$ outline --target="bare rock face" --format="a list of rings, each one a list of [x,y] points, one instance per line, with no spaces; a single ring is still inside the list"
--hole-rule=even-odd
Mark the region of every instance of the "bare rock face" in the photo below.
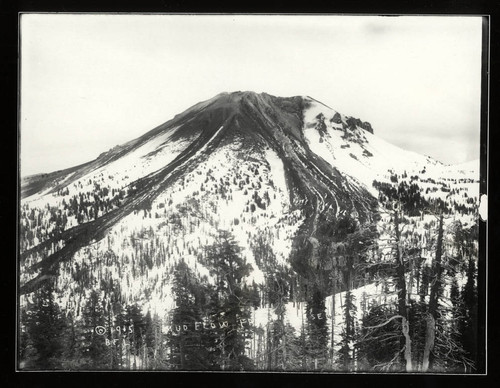
[[[299,228],[300,236],[314,237],[322,227],[320,216],[333,220],[344,212],[357,212],[360,223],[369,222],[374,217],[376,199],[360,184],[347,178],[337,169],[312,151],[304,135],[303,111],[309,100],[299,96],[285,98],[251,92],[221,93],[209,100],[197,104],[138,138],[113,149],[91,162],[74,170],[64,170],[60,180],[51,180],[43,185],[53,187],[51,192],[56,193],[85,176],[100,171],[110,179],[107,170],[112,163],[119,162],[123,168],[132,170],[138,163],[145,168],[161,154],[162,147],[170,142],[178,144],[179,150],[174,159],[158,164],[159,168],[139,174],[125,187],[119,187],[123,194],[119,201],[105,209],[93,210],[94,217],[47,239],[21,254],[24,260],[49,246],[62,245],[62,249],[50,253],[29,270],[39,273],[21,286],[21,293],[28,293],[37,289],[52,273],[53,269],[61,263],[68,261],[81,249],[95,241],[100,241],[124,218],[143,209],[149,210],[154,202],[165,192],[181,190],[187,176],[194,171],[206,173],[200,166],[219,164],[212,156],[221,150],[231,157],[235,165],[246,163],[250,160],[261,170],[270,167],[265,157],[267,150],[276,155],[283,167],[286,191],[292,211],[301,210],[304,219]],[[325,135],[327,129],[324,114],[317,116],[317,129]],[[148,150],[140,159],[130,165],[133,155]],[[349,124],[354,127],[363,125],[360,120],[349,118]],[[228,191],[224,188],[218,188],[214,195]],[[162,137],[169,140],[156,144]],[[256,206],[263,205],[256,198]],[[104,203],[105,198],[99,198],[99,203]],[[257,188],[264,183],[255,183]]]
[[[332,118],[331,121],[337,124],[341,124],[342,123],[341,116],[337,111]]]
[[[348,117],[346,120],[348,128],[352,130],[356,129],[356,127],[359,127],[373,134],[373,128],[372,128],[370,123],[368,122],[362,122],[360,119],[352,117]]]
[[[370,123],[368,122],[363,122],[361,126],[363,129],[371,133],[372,134],[374,133],[373,129]]]

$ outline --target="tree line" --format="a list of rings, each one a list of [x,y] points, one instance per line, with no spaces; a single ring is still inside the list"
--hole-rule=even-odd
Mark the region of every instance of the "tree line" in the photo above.
[[[207,246],[199,259],[211,276],[197,275],[182,259],[173,267],[172,290],[175,306],[166,317],[142,310],[140,303],[126,304],[122,298],[118,284],[109,285],[107,292],[91,291],[82,294],[83,302],[80,309],[63,309],[55,299],[54,284],[50,282],[34,293],[21,312],[19,339],[19,360],[21,369],[74,369],[223,370],[315,370],[411,372],[441,371],[471,373],[481,368],[481,357],[477,350],[478,338],[477,291],[478,225],[464,226],[459,221],[446,222],[452,211],[446,202],[425,202],[413,186],[379,186],[381,210],[388,218],[387,239],[383,241],[374,225],[360,225],[354,217],[346,215],[333,220],[321,219],[315,240],[304,240],[296,252],[297,257],[310,260],[307,264],[297,262],[293,269],[278,263],[264,235],[251,244],[255,260],[264,277],[262,285],[247,281],[253,271],[231,233],[224,230],[218,231],[214,243]],[[423,241],[410,220],[417,210],[434,215],[435,222],[426,226],[427,239]],[[299,331],[287,320],[287,305],[301,306]],[[368,297],[355,290],[376,282],[383,284],[379,295]],[[255,311],[267,308],[267,319],[264,325],[254,321]],[[215,328],[197,324],[217,321]],[[423,257],[423,248],[432,254]]]

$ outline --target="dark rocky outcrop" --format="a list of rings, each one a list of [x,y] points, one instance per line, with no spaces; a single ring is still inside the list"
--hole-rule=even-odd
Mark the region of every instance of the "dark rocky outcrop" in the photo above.
[[[367,131],[373,134],[373,128],[372,128],[370,123],[368,122],[362,122],[360,119],[352,117],[348,117],[346,120],[347,125],[350,130],[355,130],[357,126],[358,127],[362,128]]]

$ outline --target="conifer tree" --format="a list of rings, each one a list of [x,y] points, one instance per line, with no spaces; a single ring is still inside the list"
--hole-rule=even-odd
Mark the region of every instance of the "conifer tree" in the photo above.
[[[328,331],[326,315],[325,298],[319,289],[315,289],[312,296],[306,307],[307,325],[307,337],[308,353],[311,358],[312,364],[312,369],[319,369],[325,367],[328,359],[328,353],[327,349],[328,339]]]
[[[103,335],[99,335],[96,331],[96,327],[105,327],[105,320],[103,307],[101,303],[100,297],[97,291],[93,290],[90,295],[83,309],[82,314],[83,330],[82,337],[84,338],[83,345],[83,357],[86,361],[86,367],[93,370],[100,369],[108,369],[107,361],[110,359],[106,357],[107,355],[108,348],[106,345],[106,337]]]
[[[354,368],[355,352],[354,343],[356,339],[356,308],[354,295],[353,295],[350,290],[345,293],[345,302],[343,306],[344,314],[344,327],[341,335],[342,339],[340,343],[341,348],[340,351],[340,360],[345,371],[350,371]]]
[[[167,336],[168,342],[170,349],[170,363],[173,369],[188,370],[199,370],[214,369],[213,358],[209,354],[209,350],[214,348],[214,334],[195,329],[196,322],[202,322],[203,320],[199,297],[203,294],[202,287],[196,280],[196,278],[185,262],[181,261],[174,269],[174,274],[173,291],[175,296],[176,308],[172,311],[171,325],[171,329]]]
[[[373,370],[378,371],[395,371],[400,370],[399,361],[398,359],[401,351],[400,346],[400,334],[401,330],[399,322],[395,319],[390,319],[396,315],[397,311],[395,306],[382,304],[380,305],[372,301],[370,304],[367,314],[362,318],[362,322],[359,339],[356,346],[358,350],[358,370],[365,371]]]
[[[439,220],[438,239],[437,243],[436,254],[432,264],[432,282],[429,300],[428,312],[426,318],[427,326],[424,353],[423,354],[422,371],[425,372],[432,366],[433,356],[432,352],[435,344],[436,328],[436,322],[438,311],[439,298],[442,290],[442,270],[443,242],[443,214],[441,213]]]
[[[30,340],[32,348],[35,351],[29,356],[33,358],[28,364],[29,368],[43,370],[58,369],[62,368],[61,357],[64,349],[63,334],[66,326],[65,317],[54,299],[53,292],[53,283],[47,282],[42,288],[34,293],[34,304],[30,310],[26,315],[26,333],[25,338]]]
[[[115,328],[119,333],[122,338],[126,337],[130,344],[130,351],[133,358],[132,365],[132,369],[143,368],[143,357],[141,357],[141,353],[143,353],[143,347],[145,343],[144,337],[145,331],[145,324],[144,317],[140,308],[137,304],[133,304],[126,307],[126,311],[125,320],[122,325]]]
[[[460,323],[459,330],[461,334],[461,343],[465,351],[467,356],[473,362],[473,369],[477,363],[477,329],[478,311],[477,307],[478,301],[476,281],[476,266],[473,258],[468,258],[467,281],[461,293],[461,300],[463,308],[463,317]]]
[[[212,304],[213,312],[219,320],[228,323],[228,327],[223,327],[217,347],[217,354],[221,370],[246,370],[254,368],[254,363],[246,354],[246,341],[251,338],[249,329],[252,303],[252,292],[244,286],[244,281],[253,269],[241,255],[241,249],[237,244],[229,231],[219,230],[214,244],[207,246],[206,261],[212,275],[216,280],[216,286],[213,293]]]

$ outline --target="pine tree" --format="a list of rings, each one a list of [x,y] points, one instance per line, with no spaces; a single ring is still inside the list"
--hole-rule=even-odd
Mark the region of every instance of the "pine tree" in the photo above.
[[[53,286],[51,282],[47,282],[44,287],[34,293],[33,299],[34,303],[27,314],[24,316],[26,320],[25,325],[26,331],[22,338],[26,341],[29,340],[32,351],[24,355],[29,355],[30,359],[26,360],[26,366],[32,369],[50,370],[62,368],[61,359],[64,350],[63,335],[66,325],[65,318],[58,305],[54,300],[53,291]]]
[[[428,319],[427,321],[428,313],[428,305],[425,301],[419,300],[417,301],[411,299],[408,308],[408,318],[411,330],[409,334],[412,342],[412,357],[416,365],[422,365],[424,357],[425,344],[426,340]]]
[[[312,369],[321,369],[325,367],[328,361],[328,353],[327,349],[328,341],[328,331],[326,315],[325,299],[320,290],[316,289],[312,294],[311,300],[306,304],[307,328],[307,351],[313,362]]]
[[[86,362],[85,364],[84,353],[85,349],[83,339],[83,334],[84,330],[81,321],[77,319],[76,314],[71,310],[66,312],[66,322],[67,322],[64,334],[63,333],[64,349],[63,353],[61,357],[63,369],[68,370],[77,370],[85,368]]]
[[[20,314],[19,341],[18,353],[19,361],[19,369],[23,370],[24,369],[34,369],[36,364],[37,353],[32,340],[30,330],[28,323],[30,319],[30,314],[27,310],[23,309]]]
[[[153,365],[155,345],[155,337],[153,320],[149,309],[144,319],[144,342],[143,347],[144,345],[147,350],[144,360],[144,369],[152,369]]]
[[[172,311],[171,325],[172,329],[167,335],[168,344],[170,348],[170,356],[169,361],[173,369],[186,370],[199,370],[214,369],[212,357],[209,356],[209,349],[214,348],[215,336],[211,333],[206,333],[195,329],[197,322],[202,322],[202,314],[199,297],[203,295],[202,286],[196,282],[195,276],[185,263],[182,260],[174,269],[173,291],[175,296],[176,308]]]
[[[229,231],[219,230],[215,243],[207,248],[206,261],[212,275],[216,280],[216,286],[213,293],[212,313],[220,320],[228,322],[228,327],[222,328],[220,339],[217,346],[217,357],[222,370],[246,370],[255,368],[253,362],[246,354],[246,343],[251,337],[249,330],[252,294],[244,285],[244,280],[250,273],[252,268],[241,255],[241,249],[237,244]]]
[[[145,344],[144,336],[145,332],[145,322],[144,317],[140,308],[137,304],[126,306],[126,311],[125,320],[122,325],[115,328],[119,333],[122,338],[126,337],[130,344],[130,352],[133,359],[132,369],[143,368],[143,347]]]
[[[444,217],[442,212],[439,218],[438,240],[437,243],[436,254],[432,264],[432,280],[431,291],[429,299],[428,313],[426,318],[427,326],[424,352],[423,354],[422,371],[425,372],[430,368],[432,368],[433,356],[432,352],[435,344],[436,328],[436,322],[438,311],[439,298],[442,288],[442,270],[443,242],[443,221]]]
[[[349,371],[353,370],[355,357],[355,352],[354,343],[356,339],[356,308],[354,295],[349,291],[347,291],[345,297],[345,302],[343,306],[344,314],[344,328],[341,335],[342,339],[340,343],[341,348],[340,351],[340,359],[344,370]]]
[[[286,304],[288,300],[289,290],[289,285],[291,281],[290,277],[285,268],[277,266],[275,262],[268,262],[264,264],[266,275],[266,279],[267,303],[274,307],[274,311],[277,317],[274,321],[270,321],[268,327],[268,352],[267,350],[268,361],[267,370],[282,370],[286,368],[287,351],[286,341],[287,341],[285,324]]]
[[[294,371],[301,370],[301,339],[295,335],[295,330],[288,322],[285,326],[284,341],[283,345],[286,355],[283,360],[284,363],[283,368],[285,370],[289,370]]]
[[[130,323],[127,319],[127,312],[126,307],[119,297],[112,305],[114,321],[110,322],[108,339],[113,342],[114,361],[118,369],[130,369],[130,341],[126,332],[123,336],[115,330],[118,327],[125,327]]]
[[[360,337],[357,343],[358,355],[358,370],[365,371],[373,370],[382,371],[396,371],[400,369],[398,358],[401,352],[400,345],[400,340],[401,332],[400,323],[395,319],[391,319],[397,312],[395,307],[388,305],[378,305],[374,302],[371,302],[367,313],[362,319],[362,323]]]
[[[396,208],[393,214],[394,218],[395,240],[395,247],[394,247],[396,266],[396,281],[398,313],[401,320],[401,329],[402,335],[400,340],[401,356],[400,358],[401,364],[407,372],[412,371],[413,367],[411,342],[410,333],[410,324],[408,319],[407,296],[407,290],[405,274],[405,264],[402,247],[403,245],[400,226],[402,219],[400,211]]]
[[[478,299],[476,281],[476,268],[474,258],[470,257],[468,261],[467,276],[467,281],[461,293],[461,300],[464,310],[463,309],[464,316],[460,323],[461,342],[467,356],[473,362],[473,369],[477,363],[477,341]]]
[[[105,327],[105,320],[103,308],[98,291],[93,290],[90,295],[83,309],[82,314],[83,331],[82,336],[84,338],[83,343],[83,357],[86,361],[86,368],[94,370],[99,369],[108,369],[107,360],[108,362],[107,354],[108,348],[105,341],[106,339],[104,335],[99,335],[96,331],[96,327]]]

